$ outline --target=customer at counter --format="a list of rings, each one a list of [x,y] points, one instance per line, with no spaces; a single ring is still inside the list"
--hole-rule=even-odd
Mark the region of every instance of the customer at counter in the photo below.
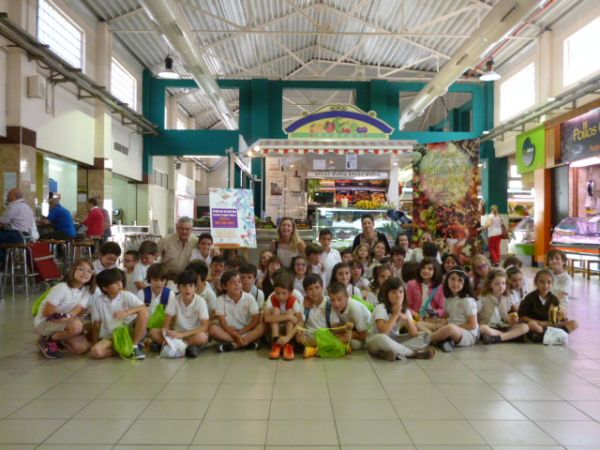
[[[270,250],[272,254],[277,256],[281,261],[284,267],[290,268],[292,259],[296,256],[304,254],[305,248],[305,244],[300,237],[297,231],[294,219],[287,217],[283,217],[280,222],[277,229],[278,239],[273,241]]]
[[[384,234],[376,231],[374,219],[370,214],[364,214],[361,219],[362,232],[355,237],[352,248],[354,249],[362,243],[367,244],[371,252],[377,242],[382,242],[386,249],[386,254],[390,254],[390,247],[386,237]]]
[[[53,231],[40,235],[40,239],[68,240],[76,237],[76,230],[72,214],[60,204],[60,196],[54,195],[49,200],[49,204],[50,210],[47,218],[43,218],[39,221],[43,224],[52,226]]]
[[[158,245],[161,258],[161,262],[167,266],[169,273],[179,273],[183,271],[191,259],[192,252],[198,245],[198,238],[192,234],[193,228],[193,223],[191,218],[183,216],[176,222],[176,232],[161,239]]]
[[[87,227],[86,235],[91,238],[101,238],[104,236],[105,228],[105,220],[104,215],[101,208],[98,207],[98,201],[95,197],[90,197],[86,202],[86,208],[88,209],[88,213],[87,217],[83,220],[82,224]]]

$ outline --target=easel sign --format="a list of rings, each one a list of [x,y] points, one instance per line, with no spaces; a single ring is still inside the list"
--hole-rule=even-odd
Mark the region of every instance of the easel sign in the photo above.
[[[210,216],[211,222],[211,232],[215,246],[225,249],[257,248],[253,196],[253,191],[248,189],[210,188],[209,193]]]

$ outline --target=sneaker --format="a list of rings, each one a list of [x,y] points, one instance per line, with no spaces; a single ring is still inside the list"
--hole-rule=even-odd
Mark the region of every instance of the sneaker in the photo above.
[[[61,357],[60,352],[56,343],[48,338],[42,336],[39,340],[37,347],[46,358],[51,359],[56,359]]]
[[[417,359],[432,359],[435,355],[435,349],[434,349],[430,347],[423,349],[419,350],[415,350],[414,354],[410,357],[412,358]]]
[[[488,335],[482,335],[481,338],[481,342],[485,345],[493,344],[497,344],[501,342],[501,338],[500,336]]]
[[[143,351],[143,344],[133,345],[133,358],[137,360],[142,360],[146,358],[146,356],[144,352]]]
[[[162,349],[162,345],[156,342],[152,342],[149,347],[149,348],[151,352],[160,353]]]
[[[242,348],[245,350],[258,350],[260,347],[260,345],[258,341],[256,341]]]
[[[295,358],[294,350],[292,345],[288,343],[283,348],[283,359],[287,361],[294,360]]]
[[[230,352],[234,350],[236,348],[233,343],[229,342],[219,345],[217,352],[222,353],[226,352]]]
[[[275,359],[279,359],[281,355],[282,347],[280,344],[276,343],[275,342],[272,346],[271,352],[269,354],[269,358],[275,360]]]
[[[455,344],[453,340],[452,339],[448,339],[441,344],[441,348],[444,352],[448,353],[453,351],[455,347]]]
[[[395,361],[398,359],[397,354],[395,351],[390,350],[388,351],[383,351],[378,353],[378,357],[379,356],[383,359],[387,360],[388,361]]]
[[[203,351],[204,347],[197,345],[190,345],[186,348],[185,355],[186,357],[191,358],[195,358]]]
[[[305,346],[303,353],[303,358],[307,359],[310,358],[314,357],[318,355],[318,351],[316,347]]]

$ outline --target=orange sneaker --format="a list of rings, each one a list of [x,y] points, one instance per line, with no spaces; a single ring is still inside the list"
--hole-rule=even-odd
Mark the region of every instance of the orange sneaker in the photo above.
[[[282,348],[280,344],[276,343],[275,342],[272,346],[271,353],[270,351],[269,358],[272,359],[279,359],[281,355]]]
[[[307,359],[310,358],[314,357],[318,355],[318,351],[316,347],[305,346],[303,353],[303,358]]]
[[[283,350],[283,359],[287,361],[294,360],[295,356],[292,344],[289,344],[289,343],[284,345]]]

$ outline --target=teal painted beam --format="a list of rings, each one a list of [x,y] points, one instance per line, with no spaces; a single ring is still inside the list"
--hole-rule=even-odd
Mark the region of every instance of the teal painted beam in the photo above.
[[[231,148],[236,153],[239,149],[239,132],[235,130],[163,130],[158,137],[156,136],[151,139],[149,153],[154,156],[212,155],[217,156],[226,156],[226,150]]]

